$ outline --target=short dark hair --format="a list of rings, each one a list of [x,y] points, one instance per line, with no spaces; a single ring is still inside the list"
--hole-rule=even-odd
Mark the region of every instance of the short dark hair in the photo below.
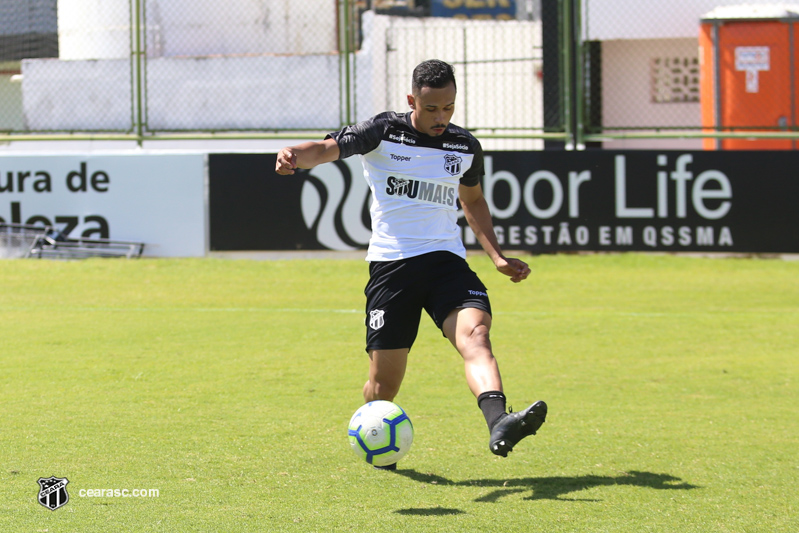
[[[412,87],[415,91],[424,87],[437,88],[443,88],[447,86],[451,83],[456,86],[453,66],[443,61],[435,59],[431,59],[423,62],[416,66],[413,72],[412,81]]]

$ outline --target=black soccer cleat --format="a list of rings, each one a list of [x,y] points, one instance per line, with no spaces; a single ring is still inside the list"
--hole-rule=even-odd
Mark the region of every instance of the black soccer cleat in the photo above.
[[[497,421],[491,432],[489,445],[492,453],[505,457],[519,441],[530,435],[534,435],[546,420],[547,406],[545,402],[539,400],[521,412],[511,412]]]

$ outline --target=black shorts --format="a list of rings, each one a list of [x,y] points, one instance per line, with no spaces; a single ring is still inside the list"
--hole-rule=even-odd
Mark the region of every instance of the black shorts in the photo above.
[[[366,300],[366,351],[411,348],[417,335],[423,308],[440,329],[451,311],[458,308],[477,308],[492,313],[486,288],[464,259],[450,252],[434,252],[410,258],[386,262],[370,262],[370,279],[365,289]]]

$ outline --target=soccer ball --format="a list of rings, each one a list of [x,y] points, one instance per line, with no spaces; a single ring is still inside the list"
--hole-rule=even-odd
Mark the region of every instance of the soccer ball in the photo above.
[[[367,403],[358,409],[351,418],[348,430],[348,439],[355,454],[370,464],[377,466],[384,466],[396,463],[410,450],[413,439],[413,427],[409,417],[401,407],[389,401],[378,400]]]

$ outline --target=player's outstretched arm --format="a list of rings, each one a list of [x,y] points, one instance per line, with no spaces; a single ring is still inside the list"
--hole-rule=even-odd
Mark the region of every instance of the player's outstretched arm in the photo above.
[[[510,277],[511,281],[517,283],[527,278],[530,273],[530,269],[526,263],[516,258],[508,258],[504,256],[498,243],[493,227],[493,223],[488,205],[483,195],[481,186],[479,184],[473,187],[461,185],[459,189],[459,199],[468,223],[482,247],[494,263],[498,271]]]
[[[289,175],[294,174],[296,168],[309,169],[321,164],[338,160],[340,153],[338,145],[334,139],[330,138],[322,141],[316,141],[306,142],[298,145],[283,148],[278,152],[276,161],[275,172],[281,175]]]

